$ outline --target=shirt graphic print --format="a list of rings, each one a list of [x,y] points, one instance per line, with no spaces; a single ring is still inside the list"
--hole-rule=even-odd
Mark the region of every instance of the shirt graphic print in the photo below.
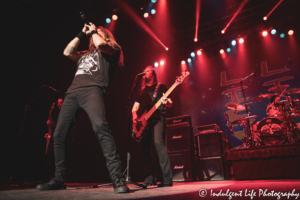
[[[91,75],[95,72],[99,70],[100,69],[100,65],[98,66],[99,55],[96,50],[83,58],[78,67],[78,69],[75,75],[75,76],[84,74]]]

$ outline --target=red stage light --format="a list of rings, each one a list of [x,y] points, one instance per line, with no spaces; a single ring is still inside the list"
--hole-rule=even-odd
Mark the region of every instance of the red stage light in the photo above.
[[[200,50],[198,50],[197,53],[197,55],[201,55],[202,54]]]
[[[147,18],[149,15],[150,14],[146,12],[145,14],[144,12],[144,18]]]
[[[198,30],[199,24],[200,12],[201,4],[201,0],[196,0],[196,18],[195,23],[196,21],[195,28],[195,33],[194,42],[197,42],[198,41],[197,36],[198,38]]]
[[[160,65],[164,66],[162,65],[164,65],[164,61],[160,61]]]
[[[272,10],[262,19],[266,21],[273,11],[278,7],[280,3],[282,3],[283,0],[280,0],[272,9]]]
[[[169,50],[167,46],[166,49],[167,52]]]
[[[288,33],[288,35],[293,35],[294,31],[293,30],[289,30]]]
[[[184,65],[185,63],[184,59],[183,61],[182,59],[181,64]]]
[[[239,41],[239,43],[244,43],[244,39],[242,38],[240,38]]]
[[[249,0],[244,0],[240,5],[238,9],[230,20],[226,26],[221,32],[223,35],[229,26],[240,12],[245,5]]]
[[[115,15],[112,15],[112,19],[115,20],[119,19],[118,18],[117,15],[113,14]]]
[[[224,52],[224,50],[222,48],[220,51],[220,54],[223,54]]]
[[[268,35],[268,32],[267,31],[263,31],[262,34],[264,37]]]

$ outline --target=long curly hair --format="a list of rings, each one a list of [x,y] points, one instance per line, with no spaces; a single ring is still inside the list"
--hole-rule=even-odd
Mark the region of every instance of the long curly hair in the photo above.
[[[100,29],[104,34],[105,40],[107,41],[108,45],[114,48],[114,46],[117,46],[120,50],[120,54],[118,64],[119,62],[119,66],[123,66],[124,57],[123,54],[121,46],[117,43],[112,33],[107,29],[101,26],[98,26],[97,29]],[[92,35],[91,37],[90,35],[89,42],[89,50],[83,55],[86,55],[92,52],[97,49],[93,43]]]

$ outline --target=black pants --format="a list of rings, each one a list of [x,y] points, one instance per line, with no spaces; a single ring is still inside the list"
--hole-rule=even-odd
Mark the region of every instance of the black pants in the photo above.
[[[152,132],[154,135],[154,142],[157,152],[159,159],[159,160],[163,175],[163,180],[164,182],[168,182],[172,181],[172,174],[169,157],[164,143],[165,118],[163,117],[162,117],[151,124],[153,128],[149,128],[149,129],[146,134],[145,137],[142,138],[141,142],[143,157],[144,162],[145,166],[145,171],[147,176],[151,175],[155,176],[155,171],[154,164],[152,160],[151,150]]]
[[[57,126],[54,133],[54,144],[55,166],[56,166],[55,173],[56,178],[64,181],[65,177],[66,165],[66,149],[65,149],[68,130],[72,121],[78,117],[82,110],[86,111],[90,119],[95,133],[99,141],[106,159],[106,162],[111,179],[113,180],[118,177],[122,176],[121,165],[120,159],[116,152],[116,146],[113,138],[106,121],[105,115],[105,111],[103,97],[103,90],[98,87],[90,87],[83,90],[77,91],[73,93],[67,94],[64,100],[58,119]]]

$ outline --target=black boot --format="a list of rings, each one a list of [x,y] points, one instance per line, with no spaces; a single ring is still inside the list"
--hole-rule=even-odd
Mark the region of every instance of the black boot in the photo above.
[[[159,185],[158,183],[158,187],[172,187],[173,185],[172,179],[171,181],[165,182],[161,182]]]
[[[129,188],[127,187],[126,182],[124,179],[125,178],[117,178],[113,181],[114,193],[127,193],[129,192]]]
[[[54,179],[51,180],[47,183],[40,184],[36,186],[36,189],[41,190],[55,190],[66,189],[66,183],[64,181],[60,181],[60,180],[54,178]]]
[[[157,183],[156,178],[152,175],[150,175],[144,180],[143,185],[146,186],[150,186],[157,185]]]

